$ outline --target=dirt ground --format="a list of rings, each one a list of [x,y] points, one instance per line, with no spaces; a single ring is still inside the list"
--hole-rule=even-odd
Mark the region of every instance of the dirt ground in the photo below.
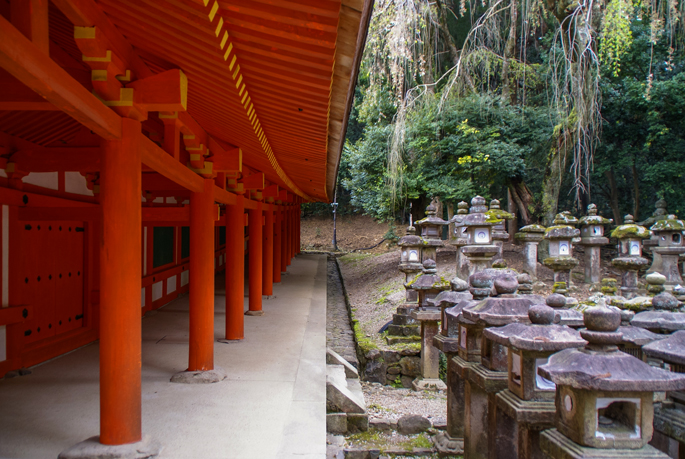
[[[381,241],[391,226],[386,223],[378,223],[368,216],[346,216],[337,221],[338,247],[342,253],[339,259],[342,272],[355,317],[358,321],[363,333],[381,349],[388,347],[379,331],[381,327],[391,320],[396,308],[403,300],[405,291],[403,286],[404,276],[398,269],[400,254],[399,248],[393,243],[385,242],[373,250],[351,250],[371,246]],[[302,244],[304,250],[331,250],[332,219],[308,219],[302,221]],[[572,272],[574,284],[570,293],[581,302],[591,295],[591,286],[583,283],[584,251],[582,246],[574,244],[574,256],[581,262]],[[448,244],[438,250],[438,273],[451,280],[456,274],[456,249]],[[510,243],[504,243],[504,259],[510,267],[522,273],[525,261],[521,246]],[[545,296],[550,293],[553,282],[553,271],[538,263],[538,281],[535,285],[535,293]],[[602,277],[612,277],[620,279],[620,272],[614,269],[610,262],[612,255],[610,247],[602,250]],[[404,233],[404,227],[398,227],[395,232],[401,237]]]

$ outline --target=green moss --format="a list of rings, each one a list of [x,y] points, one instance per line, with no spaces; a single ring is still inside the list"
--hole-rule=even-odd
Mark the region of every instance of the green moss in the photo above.
[[[442,276],[441,276],[439,281],[435,282],[432,286],[433,288],[438,289],[445,288],[449,288],[450,286],[449,281],[447,280]]]
[[[643,239],[645,238],[649,238],[651,234],[649,230],[641,226],[633,224],[627,224],[619,226],[612,231],[610,235],[615,238],[621,239],[630,237]]]
[[[357,344],[364,355],[370,351],[374,349],[379,349],[376,343],[364,334],[357,320],[353,320],[353,328]]]
[[[514,215],[501,209],[492,209],[485,212],[485,214],[487,223],[491,223],[496,224],[501,222],[506,219],[508,220],[514,218]]]

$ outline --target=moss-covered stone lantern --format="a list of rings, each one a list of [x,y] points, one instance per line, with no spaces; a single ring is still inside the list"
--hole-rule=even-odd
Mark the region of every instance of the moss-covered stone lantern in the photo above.
[[[484,213],[488,210],[485,204],[485,199],[479,196],[472,198],[470,212],[463,220],[463,225],[467,228],[468,244],[462,248],[462,253],[468,258],[470,263],[469,270],[469,276],[490,267],[494,256],[498,252],[498,247],[492,243],[492,227],[501,221],[495,218],[490,218]]]
[[[659,221],[668,218],[667,203],[664,199],[658,199],[655,204],[655,210],[652,215],[643,221],[636,224],[649,228]],[[662,260],[660,254],[652,252],[652,248],[658,246],[658,237],[652,233],[652,237],[648,240],[643,241],[643,246],[646,251],[652,253],[652,263],[646,273],[661,272]]]
[[[568,326],[574,328],[581,328],[584,324],[582,312],[576,309],[570,308],[568,303],[570,299],[563,295],[558,293],[553,293],[545,298],[546,305],[552,308],[555,312],[555,323]]]
[[[505,224],[505,220],[510,220],[515,218],[514,215],[501,209],[499,200],[493,199],[490,203],[490,207],[486,214],[488,220],[496,220],[500,221],[492,227],[492,236],[493,244],[498,247],[498,251],[492,261],[495,261],[503,259],[503,243],[508,240],[509,236],[506,230]]]
[[[621,325],[618,330],[622,334],[621,342],[617,345],[621,351],[631,355],[641,360],[643,360],[642,347],[654,341],[662,339],[667,335],[657,334],[643,328],[631,325],[631,322],[635,315],[633,311],[624,309],[620,309],[621,319]]]
[[[526,272],[535,279],[537,279],[538,248],[538,244],[544,239],[545,227],[538,224],[533,224],[522,227],[515,235],[514,237],[516,244],[523,244],[523,252],[525,259]]]
[[[490,417],[490,430],[495,436],[493,457],[524,459],[542,457],[539,447],[539,431],[553,427],[556,410],[554,402],[555,386],[552,382],[537,374],[537,368],[547,363],[549,356],[564,349],[582,347],[587,343],[580,336],[578,331],[566,326],[554,324],[556,313],[554,309],[546,305],[532,305],[528,312],[531,324],[510,324],[503,327],[489,328],[484,331],[484,337],[508,348],[507,381],[507,388],[496,395],[497,407],[495,415]]]
[[[570,225],[578,222],[575,218],[563,213],[559,213],[553,222],[554,226],[548,227],[545,232],[544,238],[549,240],[549,257],[543,260],[543,264],[554,271],[554,282],[556,287],[558,283],[564,283],[566,287],[570,287],[571,276],[570,272],[579,263],[577,259],[573,257],[573,240],[579,236],[580,231]]]
[[[653,309],[641,312],[636,314],[631,321],[631,325],[649,330],[656,333],[668,334],[680,330],[685,330],[685,313],[677,312],[681,305],[678,299],[668,292],[664,292],[652,298],[652,303]]]
[[[422,261],[429,259],[437,260],[437,247],[443,246],[442,235],[442,227],[449,223],[436,215],[437,208],[435,204],[431,203],[426,209],[426,217],[416,222],[415,225],[419,230],[424,243],[424,247],[422,253],[423,256]]]
[[[612,260],[612,265],[622,270],[621,289],[622,296],[629,299],[633,298],[637,295],[638,285],[638,271],[648,265],[648,260],[642,256],[642,240],[651,237],[651,232],[642,226],[635,224],[632,215],[626,215],[624,218],[624,224],[619,226],[611,232],[611,236],[618,239],[618,257]]]
[[[543,452],[554,458],[602,458],[613,457],[625,459],[668,458],[647,444],[652,438],[653,404],[654,392],[685,389],[685,376],[655,368],[628,354],[619,351],[617,345],[621,340],[621,334],[617,331],[621,322],[620,311],[605,306],[600,299],[600,306],[587,309],[585,313],[585,329],[581,330],[581,337],[589,342],[583,350],[567,349],[550,356],[548,364],[538,367],[538,374],[556,384],[556,428],[545,431],[541,434],[540,445]]]
[[[580,244],[585,247],[585,268],[584,272],[585,276],[585,282],[591,284],[596,284],[600,282],[600,247],[609,243],[609,239],[604,236],[604,226],[612,223],[613,219],[607,219],[599,215],[596,204],[591,204],[587,207],[588,215],[580,219],[579,223],[581,226],[581,239]]]
[[[405,284],[409,283],[418,273],[422,272],[423,267],[422,262],[423,239],[415,234],[415,227],[409,226],[406,230],[406,235],[399,239],[397,244],[400,248],[401,252],[399,270],[405,274]],[[406,302],[412,303],[417,301],[417,292],[409,287],[406,291]]]
[[[655,407],[653,427],[655,431],[651,444],[666,453],[673,453],[673,457],[681,458],[685,456],[685,391],[669,392],[667,398]],[[677,373],[685,373],[685,331],[679,331],[662,340],[650,343],[643,348],[645,359],[649,364]]]
[[[660,255],[662,259],[662,265],[659,272],[666,277],[666,288],[671,289],[676,285],[683,283],[678,266],[678,259],[681,254],[685,253],[685,241],[683,236],[685,229],[685,223],[674,215],[670,215],[665,219],[657,221],[650,229],[658,237],[658,245],[651,250]]]
[[[450,235],[450,244],[454,246],[457,252],[456,257],[456,276],[467,282],[469,274],[468,258],[463,255],[462,248],[468,244],[468,240],[467,227],[462,224],[469,211],[469,206],[467,202],[462,201],[458,203],[458,208],[457,212],[449,222],[454,227],[453,231]]]

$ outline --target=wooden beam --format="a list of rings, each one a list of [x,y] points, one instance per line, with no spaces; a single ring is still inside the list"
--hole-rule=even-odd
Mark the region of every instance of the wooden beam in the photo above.
[[[157,172],[178,184],[191,191],[200,192],[204,191],[204,179],[190,170],[172,157],[161,148],[149,139],[141,135],[141,147],[142,162]]]
[[[126,85],[126,87],[134,89],[134,103],[140,106],[147,111],[185,111],[187,107],[187,76],[179,69],[173,69],[146,78],[140,79]]]
[[[243,190],[263,190],[265,187],[265,176],[262,172],[254,174],[244,178],[240,181],[243,185]]]
[[[217,202],[230,205],[236,205],[236,195],[218,187],[215,184],[214,193],[214,197]]]
[[[101,211],[98,205],[90,207],[20,207],[18,210],[18,221],[53,221],[57,220],[64,221],[93,221],[101,219]]]
[[[21,150],[15,153],[9,158],[8,162],[15,163],[18,170],[26,172],[82,171],[85,172],[95,172],[100,171],[101,151],[100,147],[88,147],[76,148],[61,147],[59,148],[45,148],[33,150]]]
[[[0,66],[49,101],[105,139],[117,139],[121,137],[121,118],[115,113],[104,105],[93,95],[53,61],[47,58],[43,52],[23,35],[4,18],[0,16]]]
[[[88,202],[78,201],[28,192],[2,187],[0,187],[0,204],[24,207],[88,207],[97,208],[97,205]]]
[[[269,185],[271,186],[265,188],[262,193],[263,198],[278,198],[280,192],[279,190],[279,186],[274,184],[275,185]]]
[[[26,321],[33,320],[33,306],[29,305],[20,305],[16,306],[12,306],[3,308],[0,308],[0,326],[21,323]]]
[[[208,159],[214,163],[213,170],[216,172],[234,172],[238,173],[242,171],[242,151],[240,148],[236,148],[229,150],[224,150],[217,153],[218,149],[211,150],[211,144],[210,145],[210,149],[215,155]]]
[[[142,189],[145,191],[150,191],[154,192],[159,190],[172,192],[176,190],[181,191],[186,191],[186,188],[171,180],[164,176],[157,173],[142,173]],[[157,197],[160,196],[156,193],[152,193]]]
[[[175,222],[186,223],[190,221],[190,206],[186,206],[182,207],[142,207],[142,218],[143,222]]]
[[[43,101],[28,101],[24,102],[20,101],[14,101],[10,102],[0,102],[0,111],[60,111],[60,109],[51,103]]]
[[[49,55],[48,7],[48,0],[14,0],[10,2],[11,14],[11,21],[14,26],[38,47],[46,56]]]

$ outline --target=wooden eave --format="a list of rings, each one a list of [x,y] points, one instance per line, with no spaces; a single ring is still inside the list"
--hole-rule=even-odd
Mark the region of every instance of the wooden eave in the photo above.
[[[263,172],[267,181],[289,190],[302,199],[329,201],[332,196],[358,69],[372,7],[371,0],[168,0],[52,0],[49,12],[50,58],[90,93],[89,69],[81,60],[82,55],[74,40],[74,26],[102,26],[105,36],[123,38],[112,42],[113,51],[129,63],[136,79],[173,69],[181,69],[188,78],[188,113],[206,135],[223,143],[241,148],[246,170]],[[58,147],[64,145],[95,146],[98,142],[87,134],[86,126],[34,93],[0,69],[0,82],[12,83],[12,91],[6,91],[0,103],[0,132],[41,147]],[[144,126],[145,133],[158,135],[163,126],[155,113]],[[0,13],[8,20],[7,7],[0,5]]]

